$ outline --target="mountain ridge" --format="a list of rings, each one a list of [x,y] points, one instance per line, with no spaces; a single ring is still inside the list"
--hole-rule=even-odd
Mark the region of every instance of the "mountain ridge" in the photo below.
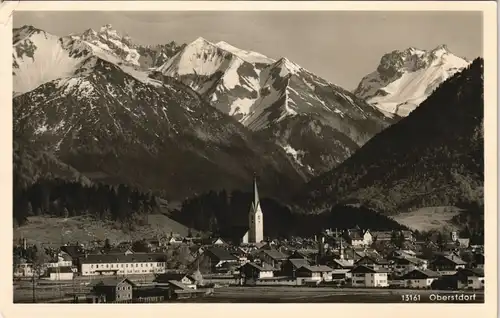
[[[353,93],[371,104],[390,114],[395,114],[405,117],[422,102],[445,80],[468,65],[470,61],[461,58],[453,54],[443,43],[430,51],[423,50],[411,47],[401,51],[395,50],[383,55],[376,70],[363,78]]]
[[[298,194],[295,201],[299,209],[319,212],[336,204],[351,202],[359,203],[389,213],[402,213],[409,209],[430,206],[444,206],[483,201],[484,173],[483,108],[483,60],[479,58],[444,82],[416,109],[409,115],[376,136],[335,169],[311,180]]]

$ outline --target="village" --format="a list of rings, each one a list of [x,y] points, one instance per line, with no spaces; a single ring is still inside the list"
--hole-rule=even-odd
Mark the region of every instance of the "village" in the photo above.
[[[328,295],[340,290],[354,295],[363,291],[373,294],[398,291],[403,294],[409,291],[456,291],[484,293],[484,246],[471,244],[469,238],[462,238],[454,231],[438,243],[417,238],[413,232],[408,230],[380,231],[376,229],[327,229],[310,238],[276,239],[264,239],[262,214],[256,181],[254,181],[254,195],[249,214],[249,229],[238,243],[219,237],[182,237],[174,233],[165,236],[130,242],[97,241],[90,244],[71,242],[55,247],[37,246],[22,238],[14,247],[14,302],[56,302],[119,303],[185,301],[210,301],[219,297],[220,302],[257,301],[286,300],[285,294],[293,295],[287,300]]]

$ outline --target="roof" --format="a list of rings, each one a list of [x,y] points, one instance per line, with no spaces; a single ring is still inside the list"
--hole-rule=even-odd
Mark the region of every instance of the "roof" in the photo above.
[[[435,278],[440,277],[440,274],[436,272],[429,270],[418,269],[414,269],[414,270],[402,276],[402,280],[403,279],[413,278],[415,275],[420,276],[423,278]]]
[[[207,252],[210,254],[211,254],[221,261],[234,261],[238,259],[228,251],[222,248],[216,247],[210,247],[212,248],[208,248],[205,252]]]
[[[467,276],[484,277],[484,270],[480,268],[474,268],[472,269],[461,269],[456,273],[459,274],[464,274]]]
[[[288,260],[291,264],[292,262],[293,267],[298,268],[309,265],[309,262],[307,260],[303,259],[290,259]]]
[[[72,261],[72,257],[67,253],[63,251],[62,250],[59,254],[60,257],[65,261]]]
[[[397,264],[398,261],[405,260],[409,262],[409,263],[418,264],[416,265],[420,264],[425,263],[425,261],[421,259],[415,257],[401,256],[399,257],[395,257],[394,260]]]
[[[183,279],[183,278],[187,276],[185,273],[162,273],[164,274],[159,274],[155,279],[154,281],[157,282],[167,282],[172,280],[179,281]]]
[[[357,266],[350,271],[352,273],[387,273],[390,271],[386,269],[376,269],[362,265],[358,266]]]
[[[311,272],[329,272],[333,271],[333,269],[327,266],[323,265],[318,265],[314,266],[310,265],[305,265],[307,266],[303,266],[300,268],[301,270],[304,269]]]
[[[347,268],[352,268],[354,266],[353,263],[350,262],[344,259],[333,259],[333,263],[334,262],[342,267]]]
[[[252,262],[249,262],[242,266],[242,267],[247,266],[251,266],[259,270],[260,271],[276,271],[279,270],[267,264],[265,264],[259,265]]]
[[[129,263],[162,262],[166,262],[166,255],[158,253],[136,253],[127,255],[123,254],[90,254],[85,257],[81,257],[81,264],[90,264],[113,263]]]
[[[371,231],[372,237],[376,237],[378,239],[390,239],[392,236],[392,231]]]
[[[47,272],[48,274],[53,273],[73,273],[73,272],[71,268],[66,266],[64,267],[51,267],[47,269]]]
[[[175,280],[170,280],[172,281],[168,281],[168,283],[174,286],[184,290],[190,290],[189,287],[188,287],[184,284],[179,281]]]
[[[61,250],[69,255],[74,258],[79,256],[83,254],[82,248],[80,246],[76,245],[68,245],[64,246],[61,246]]]
[[[457,265],[466,265],[467,263],[460,258],[454,254],[449,254],[451,255],[443,255],[444,258],[456,264]]]
[[[135,287],[135,283],[134,283],[130,280],[127,278],[107,278],[101,280],[95,284],[93,285],[96,286],[103,286],[116,287],[119,283],[126,282],[131,285]]]
[[[274,249],[269,249],[271,250],[264,250],[261,252],[267,255],[271,258],[275,260],[285,260],[289,257],[288,256],[279,251]]]
[[[373,262],[373,264],[382,265],[386,265],[391,263],[389,261],[379,257],[365,256],[364,256],[355,263],[357,263],[361,262],[364,260],[369,260]]]
[[[348,236],[352,239],[361,240],[363,239],[363,235],[361,231],[359,230],[353,230],[348,233]]]

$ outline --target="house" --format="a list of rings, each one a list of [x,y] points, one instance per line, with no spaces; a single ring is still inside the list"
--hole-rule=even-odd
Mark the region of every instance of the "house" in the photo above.
[[[450,274],[450,275],[454,274],[457,270],[461,268],[465,268],[466,262],[461,259],[457,254],[453,253],[447,254],[437,254],[430,264],[430,267],[432,270],[440,272],[442,274]]]
[[[255,280],[274,277],[274,272],[278,271],[277,269],[267,264],[259,265],[252,262],[249,262],[240,267],[240,276],[246,280]]]
[[[327,266],[323,265],[318,265],[314,266],[310,265],[306,265],[301,267],[296,271],[297,278],[298,277],[307,277],[309,281],[310,280],[315,281],[324,281],[328,282],[332,281],[332,279],[333,269]]]
[[[394,258],[403,257],[416,257],[417,255],[414,251],[410,250],[404,250],[400,249],[402,250],[396,250],[391,253],[390,257]]]
[[[82,276],[105,275],[118,275],[153,274],[164,273],[166,268],[166,257],[164,254],[148,253],[136,253],[127,255],[123,254],[102,254],[104,255],[94,254],[86,255],[80,259],[80,272]]]
[[[189,288],[196,289],[196,279],[191,276],[192,275],[188,275],[185,273],[164,273],[159,275],[155,278],[154,282],[162,284],[168,284],[170,280],[171,281],[176,281],[180,282]]]
[[[308,261],[308,262],[312,262],[315,258],[315,253],[317,253],[317,250],[307,249],[301,249],[299,250],[294,250],[288,257],[288,259],[304,259]]]
[[[133,291],[135,284],[127,278],[121,279],[113,279],[103,280],[94,285],[92,291],[94,295],[104,296],[106,302],[122,302],[131,301],[133,298]]]
[[[373,237],[370,231],[369,230],[365,230],[363,234],[363,244],[366,246],[368,246],[372,244],[373,242]]]
[[[199,255],[193,263],[198,268],[204,273],[218,273],[231,271],[239,266],[239,258],[232,254],[226,249],[219,247],[208,247],[204,249],[201,255]]]
[[[268,249],[270,250],[262,250],[258,253],[257,257],[261,260],[262,263],[268,264],[272,267],[276,268],[280,268],[284,261],[288,260],[288,256],[277,250],[273,249]]]
[[[364,256],[354,263],[355,266],[359,266],[362,265],[374,268],[388,268],[391,266],[391,262],[380,257],[366,256]]]
[[[17,278],[20,278],[33,277],[34,272],[33,265],[32,263],[28,263],[26,259],[21,258],[20,262],[15,266],[13,276]]]
[[[430,270],[424,269],[414,269],[401,277],[401,280],[404,280],[405,287],[416,288],[430,288],[433,282],[440,277],[439,273]]]
[[[301,258],[295,259],[297,258],[289,258],[289,259],[285,261],[282,265],[282,274],[286,276],[295,277],[293,278],[297,277],[296,272],[297,274],[297,270],[303,266],[307,266],[310,265],[309,261],[305,259]]]
[[[400,234],[404,239],[406,241],[411,242],[415,242],[416,240],[416,239],[412,231],[406,230],[402,230],[401,232],[400,230]]]
[[[414,257],[394,257],[392,260],[392,264],[394,271],[398,273],[399,274],[404,274],[412,271],[416,269],[426,270],[427,268],[427,261]]]
[[[344,237],[347,242],[354,247],[362,246],[366,245],[364,239],[364,234],[361,230],[357,229],[349,229],[344,233]]]
[[[168,244],[171,245],[176,245],[183,244],[183,238],[179,236],[173,236],[168,240]],[[149,248],[151,248],[149,244],[148,247]]]
[[[459,247],[462,248],[468,248],[470,244],[470,238],[457,238],[457,242],[459,243]]]
[[[333,269],[352,269],[354,266],[354,262],[353,260],[339,259],[334,259],[330,262],[332,263],[326,264]]]
[[[63,266],[59,267],[49,267],[45,273],[44,278],[51,280],[73,280],[74,274],[70,266],[62,267]]]
[[[61,252],[65,253],[71,257],[72,263],[72,265],[77,267],[78,269],[80,266],[79,261],[80,257],[84,255],[85,253],[83,247],[79,245],[65,245],[60,247]]]
[[[373,241],[382,242],[386,242],[391,241],[392,237],[392,231],[373,231],[371,232],[373,240]]]
[[[361,265],[357,266],[351,270],[352,280],[352,287],[389,287],[388,280],[388,274],[389,270],[384,268],[380,269],[376,269],[368,266]]]
[[[48,262],[47,265],[48,268],[59,267],[70,267],[73,265],[73,261],[70,255],[64,252],[61,252],[53,258],[52,261]]]
[[[459,269],[455,275],[458,281],[458,288],[464,288],[476,290],[480,290],[484,289],[484,270],[479,268],[475,268],[473,269]]]

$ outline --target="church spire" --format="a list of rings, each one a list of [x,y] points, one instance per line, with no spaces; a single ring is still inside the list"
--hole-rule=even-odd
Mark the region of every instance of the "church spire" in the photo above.
[[[257,181],[257,177],[255,173],[254,174],[254,200],[253,205],[254,203],[255,208],[259,205],[260,201],[258,192]]]

